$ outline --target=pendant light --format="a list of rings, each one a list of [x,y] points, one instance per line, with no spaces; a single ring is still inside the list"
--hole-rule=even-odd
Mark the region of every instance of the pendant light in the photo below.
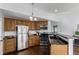
[[[32,3],[32,15],[30,16],[30,20],[33,21],[37,21],[37,18],[34,17],[34,13],[33,6],[34,8],[34,3]]]

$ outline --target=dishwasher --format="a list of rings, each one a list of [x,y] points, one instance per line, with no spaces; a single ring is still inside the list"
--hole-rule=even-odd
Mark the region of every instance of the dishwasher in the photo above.
[[[79,56],[79,39],[75,39],[74,42],[74,54],[78,54]]]

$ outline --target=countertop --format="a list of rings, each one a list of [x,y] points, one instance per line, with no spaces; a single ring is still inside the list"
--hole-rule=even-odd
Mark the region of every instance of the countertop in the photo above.
[[[49,35],[49,39],[50,44],[54,44],[58,45],[69,44],[59,39],[50,38],[51,37],[55,36],[53,35]]]
[[[10,39],[17,38],[15,36],[5,36],[4,39]]]
[[[65,35],[57,34],[55,35],[61,38],[68,43],[69,39],[75,39],[73,40],[77,39],[78,41],[79,37],[79,36],[73,36]],[[52,35],[54,34],[50,35],[49,36],[50,45],[51,44],[65,44],[63,43],[59,40],[58,41],[51,39],[50,36],[54,36]],[[57,42],[60,41],[62,43]],[[54,42],[55,43],[53,43],[53,42]]]

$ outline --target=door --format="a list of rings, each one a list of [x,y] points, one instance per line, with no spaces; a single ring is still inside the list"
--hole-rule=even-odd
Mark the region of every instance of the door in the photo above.
[[[22,42],[23,46],[23,49],[28,48],[28,39],[26,34],[23,34],[23,44]]]
[[[23,48],[22,41],[23,43],[22,36],[22,28],[19,24],[17,27],[17,50],[21,50]]]
[[[22,26],[22,29],[23,33],[22,31],[23,39],[23,48],[28,48],[28,27],[26,26]]]
[[[20,34],[18,35],[17,46],[17,50],[21,50],[23,47],[23,43],[22,45],[23,41],[22,38],[22,34]]]

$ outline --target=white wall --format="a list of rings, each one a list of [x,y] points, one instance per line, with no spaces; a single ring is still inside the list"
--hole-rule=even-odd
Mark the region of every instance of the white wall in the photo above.
[[[54,24],[55,25],[59,25],[59,22],[53,21],[51,21],[51,32],[55,31],[53,29]],[[57,27],[57,32],[59,32],[59,27]]]
[[[3,20],[4,22],[3,17],[3,15],[1,9],[0,12],[0,55],[3,54],[3,39],[4,35],[3,26]]]
[[[56,16],[60,23],[59,22],[60,29],[59,33],[67,35],[73,35],[74,33],[77,29],[77,24],[79,24],[79,11],[77,10],[78,11],[73,10],[75,11],[63,13],[59,14]]]

